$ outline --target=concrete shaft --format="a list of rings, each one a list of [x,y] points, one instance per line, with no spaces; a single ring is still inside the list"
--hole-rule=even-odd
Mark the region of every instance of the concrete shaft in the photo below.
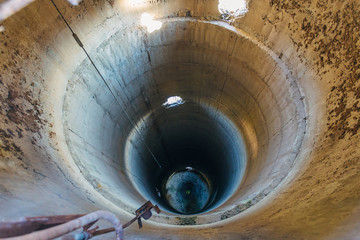
[[[0,32],[0,85],[1,113],[0,136],[0,220],[14,220],[22,216],[81,213],[102,209],[114,212],[124,222],[129,220],[136,209],[149,199],[164,211],[144,223],[144,229],[128,228],[125,232],[126,239],[358,239],[360,224],[360,151],[358,147],[360,119],[360,47],[359,30],[360,6],[357,0],[345,1],[318,0],[314,1],[267,0],[249,1],[247,13],[237,18],[219,13],[217,0],[181,1],[84,0],[79,6],[72,6],[65,1],[55,1],[98,69],[93,67],[50,1],[38,0],[1,23],[5,31]],[[167,176],[188,166],[203,173],[210,187],[211,200],[204,211],[190,216],[174,212],[164,198],[161,187]],[[150,18],[141,24],[143,13],[152,14],[159,29],[152,31],[145,24],[152,23]],[[166,105],[172,97],[181,97],[181,104]]]

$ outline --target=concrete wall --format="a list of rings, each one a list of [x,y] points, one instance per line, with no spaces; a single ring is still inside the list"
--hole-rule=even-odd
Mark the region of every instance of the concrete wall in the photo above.
[[[215,163],[233,167],[237,172],[224,184],[228,187],[222,201],[210,211],[193,216],[182,216],[166,210],[145,223],[142,231],[133,226],[125,231],[127,239],[202,239],[213,238],[236,239],[357,239],[359,226],[360,170],[358,143],[359,111],[359,83],[360,45],[358,35],[359,4],[355,1],[345,2],[317,1],[249,1],[247,14],[231,23],[222,20],[217,8],[218,1],[84,1],[78,6],[72,7],[64,1],[55,1],[91,56],[109,86],[109,90],[75,41],[50,2],[38,0],[2,23],[6,30],[0,34],[1,68],[0,91],[1,107],[0,220],[16,219],[22,216],[80,213],[101,209],[113,210],[124,223],[131,218],[133,211],[149,198],[157,202],[141,181],[149,181],[156,167],[140,138],[134,138],[131,144],[140,148],[135,156],[127,147],[134,130],[133,121],[144,135],[158,123],[160,135],[169,136],[174,127],[172,118],[164,118],[162,105],[169,96],[178,95],[190,103],[209,109],[211,122],[225,126],[228,121],[234,135],[208,134],[203,136],[222,139],[230,160]],[[139,23],[143,12],[150,13],[163,24],[160,30],[150,33]],[[189,126],[199,129],[200,115],[190,115],[185,107],[180,113],[187,116]],[[145,140],[152,144],[153,133]]]

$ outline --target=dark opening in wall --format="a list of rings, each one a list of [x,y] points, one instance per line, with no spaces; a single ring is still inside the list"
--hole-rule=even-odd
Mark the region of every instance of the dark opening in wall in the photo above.
[[[153,199],[160,203],[162,207],[172,212],[184,214],[193,214],[203,212],[219,205],[231,195],[238,184],[244,172],[245,164],[245,150],[240,133],[228,119],[214,108],[200,105],[188,100],[183,104],[169,108],[161,107],[144,119],[139,128],[145,140],[161,165],[161,169],[156,163],[136,130],[128,139],[130,146],[127,151],[128,161],[132,173],[137,176],[141,176],[141,179],[134,178],[140,193]]]

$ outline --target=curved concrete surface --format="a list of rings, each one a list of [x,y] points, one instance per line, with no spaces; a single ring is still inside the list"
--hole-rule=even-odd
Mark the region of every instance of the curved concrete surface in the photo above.
[[[5,31],[0,33],[1,80],[0,85],[1,111],[0,220],[13,220],[23,216],[81,213],[102,209],[114,211],[124,223],[131,218],[135,209],[149,199],[164,211],[145,223],[140,231],[135,225],[124,231],[127,239],[203,239],[214,238],[237,239],[359,239],[360,189],[359,133],[359,83],[360,45],[358,36],[360,7],[356,0],[344,3],[324,1],[294,3],[290,1],[249,1],[247,14],[236,19],[224,20],[217,9],[218,1],[84,1],[77,7],[62,1],[55,1],[78,36],[104,79],[100,76],[76,42],[50,1],[39,0],[4,21]],[[168,205],[161,189],[167,176],[186,167],[194,168],[206,174],[212,191],[211,200],[202,212],[190,215],[179,214]],[[162,27],[150,33],[140,20],[143,13],[151,14]],[[180,96],[184,102],[176,106],[164,106],[169,97]]]

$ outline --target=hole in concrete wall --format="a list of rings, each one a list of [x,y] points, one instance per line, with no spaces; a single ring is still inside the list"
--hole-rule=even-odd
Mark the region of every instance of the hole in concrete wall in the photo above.
[[[178,96],[173,96],[171,97],[170,97],[162,104],[165,108],[169,108],[178,106],[184,104],[185,101],[180,97]]]
[[[223,19],[229,20],[242,16],[246,14],[248,10],[247,5],[247,1],[245,0],[219,0],[219,4],[218,7],[219,11],[222,15]]]
[[[141,25],[147,28],[148,33],[151,33],[155,31],[160,29],[162,25],[163,24],[159,21],[154,20],[152,15],[151,15],[147,13],[143,13],[141,16]]]

